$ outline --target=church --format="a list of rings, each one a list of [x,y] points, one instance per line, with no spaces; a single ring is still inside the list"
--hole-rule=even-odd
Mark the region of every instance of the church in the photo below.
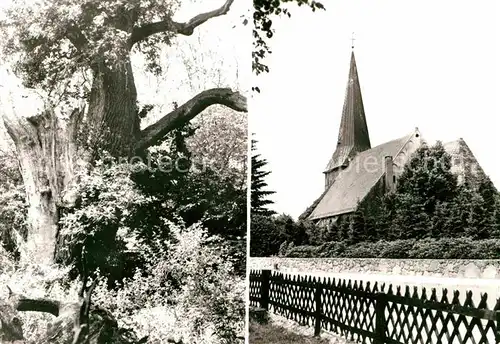
[[[425,142],[418,128],[400,137],[372,148],[364,108],[354,53],[354,49],[351,54],[349,73],[336,148],[324,171],[325,188],[322,194],[314,203],[301,217],[306,217],[322,227],[327,226],[336,220],[340,216],[351,214],[356,210],[357,205],[371,195],[394,191],[406,163],[410,160],[413,153]],[[452,158],[452,166],[451,171],[457,175],[459,183],[463,181],[467,170],[473,175],[484,174],[476,159],[464,140],[461,138],[455,141],[442,144]]]

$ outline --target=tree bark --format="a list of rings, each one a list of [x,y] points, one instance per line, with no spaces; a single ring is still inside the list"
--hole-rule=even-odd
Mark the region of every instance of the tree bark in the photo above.
[[[161,21],[150,23],[134,28],[132,32],[131,41],[132,45],[145,39],[148,37],[157,33],[168,31],[188,36],[193,34],[195,28],[201,25],[210,19],[227,14],[234,0],[226,0],[222,7],[209,12],[199,14],[188,21],[184,23],[179,23],[174,21],[170,18]]]
[[[170,131],[187,123],[208,107],[215,104],[222,104],[236,111],[247,112],[246,98],[238,92],[235,92],[230,89],[218,88],[207,90],[202,92],[184,104],[163,117],[155,123],[141,131],[139,139],[135,144],[135,150],[140,151],[148,147],[156,144]]]
[[[130,63],[127,62],[113,69],[103,68],[96,76],[91,93],[88,112],[84,113],[84,109],[77,109],[66,119],[59,118],[48,103],[40,114],[28,117],[15,113],[14,104],[2,104],[4,122],[8,132],[15,144],[28,204],[28,234],[26,247],[21,248],[21,258],[26,261],[48,264],[54,263],[57,241],[60,208],[71,206],[76,198],[72,187],[78,182],[77,175],[85,169],[92,158],[91,151],[97,147],[103,148],[116,157],[140,154],[149,147],[160,142],[168,132],[188,122],[210,105],[223,104],[237,111],[247,111],[246,98],[238,92],[234,92],[229,89],[213,89],[204,91],[162,118],[156,123],[140,131],[140,123],[136,108],[136,91]]]
[[[27,221],[28,225],[28,235],[25,247],[21,247],[21,256],[23,260],[45,264],[51,264],[54,258],[59,216],[58,206],[70,203],[74,200],[74,196],[68,193],[71,184],[76,182],[74,178],[78,162],[82,160],[83,155],[79,155],[76,143],[76,135],[79,122],[82,116],[82,109],[75,110],[66,121],[59,119],[51,108],[47,106],[42,113],[34,116],[24,117],[20,114],[15,113],[15,107],[2,105],[4,124],[16,147],[20,169],[25,189],[28,205]]]
[[[137,93],[130,58],[127,56],[122,60],[111,66],[101,64],[94,69],[94,78],[89,101],[89,107],[88,120],[91,138],[91,149],[101,148],[105,150],[113,156],[130,156],[133,152],[133,146],[140,133],[140,122],[137,111]]]
[[[26,248],[21,248],[22,259],[39,263],[50,264],[54,262],[57,242],[59,215],[61,207],[71,206],[76,196],[72,192],[72,184],[77,183],[78,170],[85,169],[89,162],[98,156],[101,149],[116,157],[130,157],[135,154],[142,154],[149,147],[160,142],[169,131],[184,124],[189,121],[209,106],[216,104],[225,105],[237,111],[247,111],[246,98],[239,93],[226,89],[213,89],[202,92],[146,129],[140,131],[140,120],[137,110],[137,93],[130,58],[130,50],[133,44],[153,34],[168,30],[181,34],[189,34],[198,26],[210,19],[227,13],[234,0],[226,0],[225,4],[220,8],[210,12],[200,14],[185,23],[177,23],[169,19],[165,21],[131,29],[131,38],[123,52],[114,63],[106,62],[103,57],[92,64],[93,80],[88,102],[88,112],[77,108],[67,120],[58,117],[48,102],[40,114],[28,117],[15,113],[15,104],[2,104],[3,119],[8,132],[15,144],[28,202],[28,235]],[[67,37],[77,49],[84,49],[88,42],[78,28],[69,27]]]

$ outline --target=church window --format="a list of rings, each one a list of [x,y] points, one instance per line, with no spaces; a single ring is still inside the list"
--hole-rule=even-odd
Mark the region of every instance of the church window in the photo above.
[[[393,175],[393,183],[396,183],[396,177],[397,176]]]

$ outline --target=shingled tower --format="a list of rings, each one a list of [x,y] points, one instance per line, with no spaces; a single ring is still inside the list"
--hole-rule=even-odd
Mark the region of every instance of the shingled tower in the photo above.
[[[366,121],[360,86],[354,53],[352,50],[350,65],[349,76],[345,96],[338,139],[336,149],[331,158],[324,172],[325,176],[325,184],[326,190],[331,185],[340,171],[348,166],[350,160],[358,153],[370,149],[371,147],[368,129]]]

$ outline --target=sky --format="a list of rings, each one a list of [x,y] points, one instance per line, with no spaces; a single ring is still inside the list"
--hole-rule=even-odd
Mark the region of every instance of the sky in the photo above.
[[[500,13],[495,0],[470,1],[444,0],[437,1],[365,0],[323,0],[326,10],[314,13],[306,8],[291,7],[292,17],[272,21],[276,32],[271,42],[272,53],[266,62],[270,68],[270,74],[256,76],[253,81],[261,90],[261,94],[254,94],[250,102],[250,129],[257,141],[258,152],[270,163],[266,166],[272,173],[267,177],[268,189],[277,192],[270,198],[276,203],[271,207],[279,213],[287,213],[296,218],[322,193],[324,186],[323,171],[335,148],[348,74],[351,51],[351,38],[354,31],[354,48],[365,111],[372,147],[408,134],[418,126],[424,139],[430,142],[437,140],[445,142],[463,138],[469,146],[480,164],[496,185],[500,189],[500,163],[498,159],[500,120],[499,107],[500,73],[500,24],[495,24]]]

